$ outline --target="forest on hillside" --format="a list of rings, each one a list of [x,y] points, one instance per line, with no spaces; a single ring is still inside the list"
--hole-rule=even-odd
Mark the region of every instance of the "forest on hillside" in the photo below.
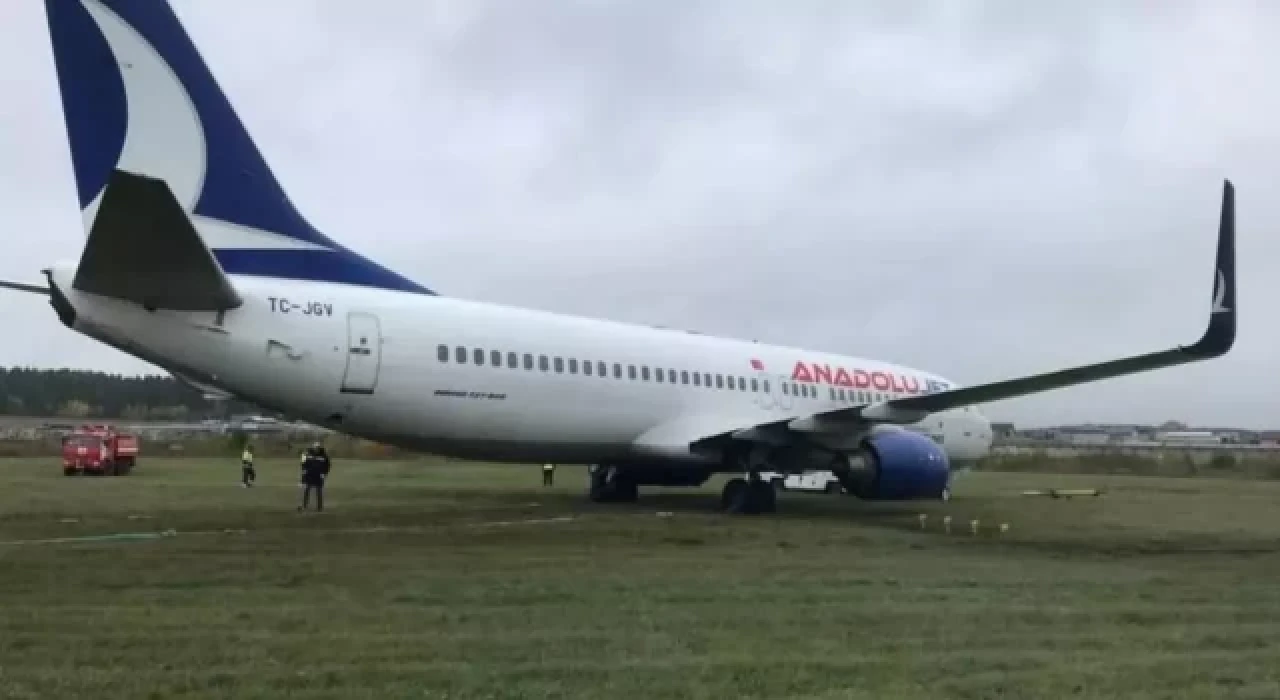
[[[205,399],[200,392],[170,376],[125,376],[85,370],[61,369],[0,368],[0,415],[41,416],[56,416],[70,418],[102,418],[144,420],[193,420],[230,414],[257,413],[258,409],[250,404],[237,401],[216,402]]]

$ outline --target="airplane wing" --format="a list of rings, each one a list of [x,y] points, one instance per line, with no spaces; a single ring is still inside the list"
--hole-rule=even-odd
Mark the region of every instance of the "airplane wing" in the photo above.
[[[799,432],[842,432],[866,428],[877,423],[912,424],[933,413],[966,406],[1007,399],[1146,371],[1216,358],[1226,354],[1234,344],[1236,333],[1235,206],[1234,186],[1228,179],[1224,184],[1214,275],[1214,286],[1208,327],[1196,343],[1104,362],[922,395],[821,412],[808,416],[765,423],[707,436],[691,444],[695,449],[727,440],[775,441],[779,430]]]

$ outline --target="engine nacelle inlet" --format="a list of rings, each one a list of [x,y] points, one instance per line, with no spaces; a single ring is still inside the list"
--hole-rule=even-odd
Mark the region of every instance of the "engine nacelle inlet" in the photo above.
[[[948,455],[935,441],[926,435],[906,430],[878,432],[868,437],[862,442],[862,450],[850,460],[850,472],[844,483],[846,490],[862,499],[878,501],[940,499],[944,497],[949,486],[951,470]]]

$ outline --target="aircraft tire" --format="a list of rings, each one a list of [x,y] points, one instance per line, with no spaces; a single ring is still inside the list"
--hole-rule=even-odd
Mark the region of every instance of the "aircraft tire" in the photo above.
[[[626,471],[616,465],[598,465],[590,471],[589,499],[595,502],[635,502],[638,498],[638,487],[634,480],[630,478]]]
[[[734,478],[727,481],[722,491],[721,502],[721,509],[730,514],[740,514],[744,515],[776,512],[776,491],[770,482],[762,480],[749,481],[742,478]]]

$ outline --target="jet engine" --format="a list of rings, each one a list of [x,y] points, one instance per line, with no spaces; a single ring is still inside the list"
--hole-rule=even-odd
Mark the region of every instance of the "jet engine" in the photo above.
[[[949,496],[950,464],[945,451],[931,437],[907,430],[898,430],[874,433],[862,441],[862,449],[849,459],[849,473],[843,480],[846,491],[865,500],[889,501],[896,500],[944,499]]]

